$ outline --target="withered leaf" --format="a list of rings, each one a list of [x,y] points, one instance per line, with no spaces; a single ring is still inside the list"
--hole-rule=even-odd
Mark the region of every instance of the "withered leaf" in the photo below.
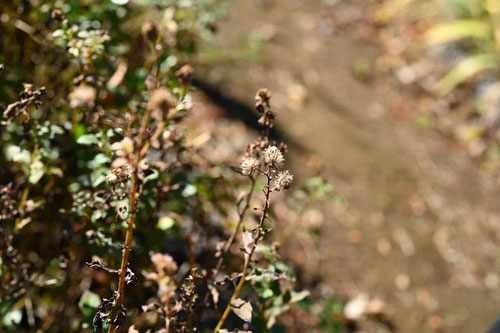
[[[233,300],[231,303],[231,308],[234,313],[239,317],[246,322],[251,322],[252,318],[252,311],[253,311],[251,303],[238,298],[238,299]]]
[[[209,286],[210,291],[214,304],[217,306],[219,298],[219,293],[217,289],[214,286],[210,285]]]
[[[242,233],[243,248],[245,253],[245,258],[247,258],[249,253],[250,253],[254,242],[253,235],[251,232],[244,230]]]

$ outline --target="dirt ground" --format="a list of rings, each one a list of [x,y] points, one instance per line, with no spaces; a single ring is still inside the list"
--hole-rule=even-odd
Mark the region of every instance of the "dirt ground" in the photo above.
[[[305,157],[315,153],[323,162],[322,169],[344,200],[343,205],[327,207],[320,236],[312,244],[317,254],[292,245],[290,255],[305,271],[304,281],[319,282],[335,296],[350,299],[362,293],[385,301],[385,311],[393,318],[398,332],[484,332],[500,313],[499,266],[498,253],[499,222],[498,187],[491,176],[479,170],[472,160],[449,140],[434,132],[418,130],[412,122],[401,118],[396,111],[402,100],[409,113],[416,102],[413,96],[395,83],[388,81],[378,84],[353,74],[353,63],[360,59],[368,65],[373,64],[380,52],[376,45],[358,40],[350,32],[336,31],[324,18],[328,1],[236,1],[230,6],[228,19],[221,24],[219,40],[222,49],[236,49],[241,40],[256,32],[266,41],[258,62],[240,58],[218,64],[203,78],[208,82],[219,85],[224,96],[252,105],[251,97],[258,88],[267,87],[273,92],[273,105],[278,114],[278,126],[294,144],[291,149],[293,164],[291,168],[302,178],[309,172],[304,170]]]

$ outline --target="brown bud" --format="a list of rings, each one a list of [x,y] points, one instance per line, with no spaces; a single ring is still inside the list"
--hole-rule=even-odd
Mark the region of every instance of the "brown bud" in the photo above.
[[[159,88],[153,92],[149,100],[148,105],[149,110],[161,110],[164,114],[168,112],[170,108],[176,107],[176,101],[167,88]]]
[[[175,74],[179,81],[179,82],[182,86],[186,86],[190,84],[194,76],[194,71],[193,67],[188,64],[186,64],[181,67]]]
[[[257,103],[256,101],[255,107],[258,112],[263,113],[265,112],[265,108],[263,104],[262,105],[262,101],[258,101]]]
[[[271,97],[271,92],[266,88],[262,88],[258,90],[256,95],[255,98],[258,102],[259,100],[268,105],[269,105],[269,101]]]
[[[143,37],[153,43],[156,42],[156,41],[158,37],[159,31],[158,27],[156,23],[152,21],[148,21],[143,24],[141,29]]]
[[[56,21],[60,21],[64,20],[64,18],[63,14],[61,10],[56,9],[52,11],[51,15],[51,19]]]
[[[259,118],[258,123],[259,125],[264,126],[265,126],[266,122],[266,118],[264,114],[263,116]]]

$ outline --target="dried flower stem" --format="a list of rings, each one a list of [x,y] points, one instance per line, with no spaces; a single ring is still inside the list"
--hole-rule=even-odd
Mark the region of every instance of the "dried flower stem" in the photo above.
[[[137,151],[133,167],[132,180],[129,202],[129,209],[128,226],[124,249],[123,249],[119,280],[118,289],[118,296],[112,314],[112,320],[116,317],[121,309],[123,302],[126,275],[127,271],[128,259],[130,251],[136,214],[138,192],[139,172],[139,164],[147,152],[148,150],[140,149],[149,121],[151,113],[151,109],[147,109],[139,132],[139,140],[137,144]],[[116,329],[115,325],[111,324],[108,330],[108,333],[112,333]]]
[[[260,239],[262,235],[264,223],[267,217],[267,212],[270,205],[271,181],[270,169],[266,174],[267,180],[265,194],[265,202],[258,226],[256,235],[254,236],[252,246],[249,253],[247,255],[241,278],[226,308],[213,332],[214,333],[218,333],[220,329],[221,329],[231,310],[232,302],[237,299],[240,292],[245,282],[251,260]]]
[[[249,191],[245,199],[245,204],[243,208],[239,213],[239,219],[235,227],[225,245],[215,270],[214,275],[217,275],[223,263],[225,254],[229,251],[230,247],[232,244],[237,233],[240,229],[242,223],[245,217],[250,204],[255,186],[256,180],[257,179],[250,175],[251,182],[251,186]]]

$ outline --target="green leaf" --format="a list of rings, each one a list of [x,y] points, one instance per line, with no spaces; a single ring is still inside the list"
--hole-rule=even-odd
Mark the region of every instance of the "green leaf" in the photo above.
[[[183,190],[182,192],[182,196],[185,197],[189,197],[195,195],[197,191],[196,186],[195,186],[192,184],[187,184]]]
[[[49,138],[52,139],[53,139],[55,135],[60,134],[64,134],[64,131],[60,126],[56,125],[50,125],[50,134]]]
[[[450,42],[466,38],[474,38],[483,40],[492,39],[492,31],[491,26],[489,23],[478,20],[470,20],[457,20],[450,22],[437,25],[427,31],[425,37],[427,44],[432,45]]]
[[[275,322],[276,324],[276,319],[280,314],[284,313],[289,310],[289,306],[287,305],[280,305],[278,306],[274,306],[264,311],[264,315],[268,318],[266,325],[267,329],[269,329],[274,326]]]
[[[19,146],[11,145],[10,144],[5,151],[5,155],[7,159],[8,160],[16,162],[23,164],[28,165],[31,163],[31,154],[26,150],[21,149]]]
[[[100,153],[96,155],[92,161],[92,164],[94,168],[105,164],[110,162],[110,158],[104,154]]]
[[[99,142],[97,137],[93,134],[84,134],[77,139],[77,143],[79,144],[86,145],[96,144]]]
[[[272,290],[270,289],[265,289],[260,295],[261,297],[265,299],[268,298],[272,297],[274,294]]]
[[[95,311],[100,305],[101,301],[100,297],[96,294],[92,292],[88,291],[85,291],[81,297],[79,301],[78,305],[82,313],[86,316],[92,315]]]
[[[44,170],[42,169],[37,168],[30,171],[29,180],[30,184],[34,184],[38,183],[41,178],[42,178],[44,174]]]
[[[99,174],[94,177],[91,176],[92,180],[92,186],[95,188],[99,186],[100,184],[104,183],[106,176],[102,174]]]
[[[4,325],[11,328],[21,322],[23,315],[22,310],[18,309],[17,309],[7,313],[4,317],[2,321]]]
[[[175,220],[172,218],[168,216],[164,216],[160,218],[157,225],[159,229],[165,231],[171,228],[175,225]]]
[[[310,294],[308,290],[304,290],[299,292],[291,291],[291,297],[289,303],[294,303],[302,301],[304,299],[310,295],[308,294]]]
[[[468,57],[463,60],[455,67],[442,79],[437,83],[435,88],[437,93],[441,95],[444,95],[448,93],[466,80],[485,70],[490,69],[498,68],[499,62],[499,57],[497,54],[489,53],[485,54],[473,55]]]
[[[55,39],[56,38],[60,37],[64,35],[64,30],[60,29],[56,30],[52,33],[52,35]]]
[[[145,184],[149,182],[150,181],[157,179],[159,176],[159,171],[154,169],[149,169],[153,172],[145,178],[143,182]]]

